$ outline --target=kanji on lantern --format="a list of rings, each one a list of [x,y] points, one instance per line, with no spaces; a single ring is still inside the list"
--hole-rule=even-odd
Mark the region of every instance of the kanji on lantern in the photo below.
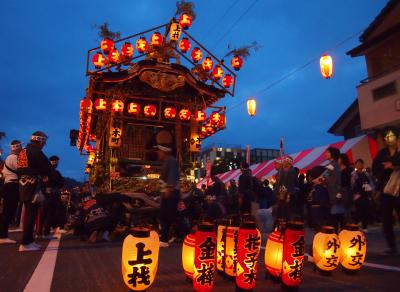
[[[155,47],[161,47],[163,43],[163,37],[160,32],[155,32],[151,37],[151,45]]]
[[[144,111],[144,115],[147,117],[153,117],[155,116],[157,111],[156,106],[152,105],[145,105],[143,111]]]
[[[201,52],[200,48],[196,47],[191,51],[191,57],[194,63],[195,63],[199,62],[202,58],[202,50]]]
[[[367,243],[366,238],[364,233],[360,231],[358,225],[354,224],[349,224],[339,233],[340,247],[341,253],[340,262],[343,267],[348,270],[358,270],[364,264],[366,253],[367,247]]]
[[[221,122],[222,117],[220,113],[218,112],[212,112],[210,116],[210,120],[212,125],[219,125]]]
[[[217,268],[218,270],[223,272],[225,268],[225,258],[226,252],[225,254],[226,248],[226,228],[227,228],[226,224],[226,220],[224,220],[218,225],[217,232]]]
[[[225,263],[225,273],[227,276],[234,277],[236,276],[237,264],[238,258],[237,253],[238,241],[238,237],[239,225],[237,221],[238,220],[232,219],[230,220],[229,220],[226,232],[226,240]]]
[[[340,243],[338,235],[335,234],[333,227],[329,226],[324,226],[321,231],[317,233],[314,237],[313,242],[313,256],[315,264],[317,268],[323,271],[331,271],[337,268],[339,264],[340,252]]]
[[[124,59],[131,59],[133,55],[134,51],[134,48],[130,42],[125,42],[121,49],[121,55],[122,55]]]
[[[109,54],[109,52],[113,50],[115,47],[114,41],[113,40],[109,38],[106,38],[101,41],[101,46],[100,44],[101,49],[105,54]]]
[[[99,98],[95,100],[94,107],[97,111],[105,111],[107,108],[107,101],[105,99]]]
[[[102,67],[106,64],[106,59],[102,53],[98,52],[92,56],[92,62],[96,69],[100,69]]]
[[[114,100],[111,105],[111,108],[112,112],[117,113],[122,113],[124,108],[124,104],[123,101],[119,100]]]
[[[212,72],[211,73],[212,76],[215,81],[217,81],[221,79],[224,73],[223,68],[222,70],[221,66],[215,66]]]
[[[191,117],[191,113],[190,110],[186,109],[181,109],[179,112],[179,118],[183,121],[189,121]]]
[[[189,51],[190,50],[191,44],[188,38],[184,37],[179,43],[179,48],[181,51],[181,52],[185,53]]]
[[[198,122],[204,122],[206,119],[206,113],[203,111],[196,111],[195,114],[195,120]]]
[[[172,22],[170,27],[169,36],[170,34],[170,39],[171,41],[175,41],[179,40],[181,33],[181,26],[176,22]]]
[[[208,72],[213,68],[213,64],[214,64],[212,59],[210,57],[206,57],[203,61],[202,63],[202,67],[204,71]]]
[[[111,64],[117,64],[119,61],[119,54],[118,50],[114,48],[114,49],[110,51],[108,55],[108,59]]]
[[[168,119],[175,119],[176,115],[176,109],[173,107],[166,107],[164,110],[164,117]]]
[[[224,86],[224,87],[228,88],[232,86],[234,82],[234,81],[233,77],[229,74],[226,74],[223,79],[222,82]]]
[[[114,147],[120,147],[122,142],[122,127],[116,125],[111,127],[110,126],[109,139],[109,147],[113,148]]]
[[[179,24],[182,28],[186,30],[187,29],[192,25],[192,18],[189,14],[185,13],[181,15],[179,19]]]
[[[140,111],[140,105],[138,103],[132,102],[128,104],[128,110],[127,110],[129,114],[134,115],[139,115]]]
[[[143,37],[139,38],[136,42],[136,47],[138,52],[142,54],[142,53],[146,53],[148,50],[148,44],[147,40]]]

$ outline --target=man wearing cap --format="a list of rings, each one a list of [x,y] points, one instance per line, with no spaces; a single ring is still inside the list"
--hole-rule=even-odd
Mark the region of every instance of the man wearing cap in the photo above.
[[[20,252],[29,251],[35,251],[40,250],[40,245],[35,243],[33,234],[35,221],[40,204],[43,199],[43,195],[41,193],[41,182],[47,178],[52,176],[52,167],[48,159],[42,150],[46,143],[48,137],[43,131],[37,131],[32,134],[30,143],[18,154],[18,171],[21,177],[19,181],[20,187],[20,198],[25,207],[25,220],[23,228],[23,236],[22,243],[19,248]]]
[[[3,196],[3,205],[4,205],[2,214],[0,214],[0,244],[9,243],[17,243],[8,237],[8,231],[9,225],[11,221],[15,216],[16,211],[19,199],[19,186],[18,182],[17,161],[18,155],[22,148],[22,143],[17,140],[13,140],[10,145],[11,149],[11,154],[6,158],[2,172],[4,177]]]

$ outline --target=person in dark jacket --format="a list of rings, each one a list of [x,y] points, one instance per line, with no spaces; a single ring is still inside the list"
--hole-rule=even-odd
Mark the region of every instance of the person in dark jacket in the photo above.
[[[397,129],[393,128],[388,128],[382,133],[387,146],[378,152],[373,162],[372,169],[373,175],[377,181],[376,189],[381,192],[381,209],[383,225],[383,230],[389,249],[384,253],[391,254],[396,254],[397,252],[396,240],[393,228],[393,209],[400,213],[400,198],[383,192],[385,186],[389,180],[394,168],[400,166],[400,150],[398,145],[399,133]]]
[[[239,177],[239,184],[238,188],[239,202],[240,213],[243,214],[247,213],[250,214],[251,212],[251,205],[253,194],[253,178],[251,174],[248,163],[244,162],[241,165],[241,170],[242,174]]]
[[[309,174],[312,182],[312,189],[309,194],[308,199],[310,206],[310,212],[312,225],[317,231],[322,226],[328,223],[329,219],[329,193],[325,185],[326,178],[324,176],[324,172],[327,170],[322,166],[316,166],[310,170]]]
[[[31,142],[18,154],[18,171],[21,177],[19,181],[20,187],[20,198],[25,207],[25,220],[23,228],[23,234],[22,243],[19,248],[20,252],[29,251],[33,251],[40,250],[40,246],[34,242],[34,236],[33,234],[36,216],[41,202],[44,198],[41,192],[41,187],[42,179],[46,180],[46,178],[52,177],[52,167],[48,159],[42,150],[46,143],[48,137],[43,131],[35,131],[31,137]]]
[[[272,207],[277,201],[274,193],[269,186],[269,180],[264,180],[258,197],[259,207],[255,216],[258,225],[261,232],[265,233],[266,232],[271,232],[273,225]]]

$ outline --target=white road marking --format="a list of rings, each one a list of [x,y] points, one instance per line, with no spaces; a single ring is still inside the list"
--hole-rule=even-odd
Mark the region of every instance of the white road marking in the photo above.
[[[54,234],[58,239],[52,239],[44,252],[40,261],[24,290],[24,292],[50,292],[56,261],[58,252],[58,248],[60,243],[61,238],[61,234]]]

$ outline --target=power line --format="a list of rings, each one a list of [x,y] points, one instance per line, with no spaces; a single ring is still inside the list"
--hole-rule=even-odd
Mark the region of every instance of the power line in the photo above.
[[[215,28],[228,14],[233,7],[237,4],[239,0],[235,0],[228,8],[222,16],[220,17],[219,18],[214,24],[214,25],[210,27],[210,29],[206,32],[206,36],[207,35],[212,32]]]

